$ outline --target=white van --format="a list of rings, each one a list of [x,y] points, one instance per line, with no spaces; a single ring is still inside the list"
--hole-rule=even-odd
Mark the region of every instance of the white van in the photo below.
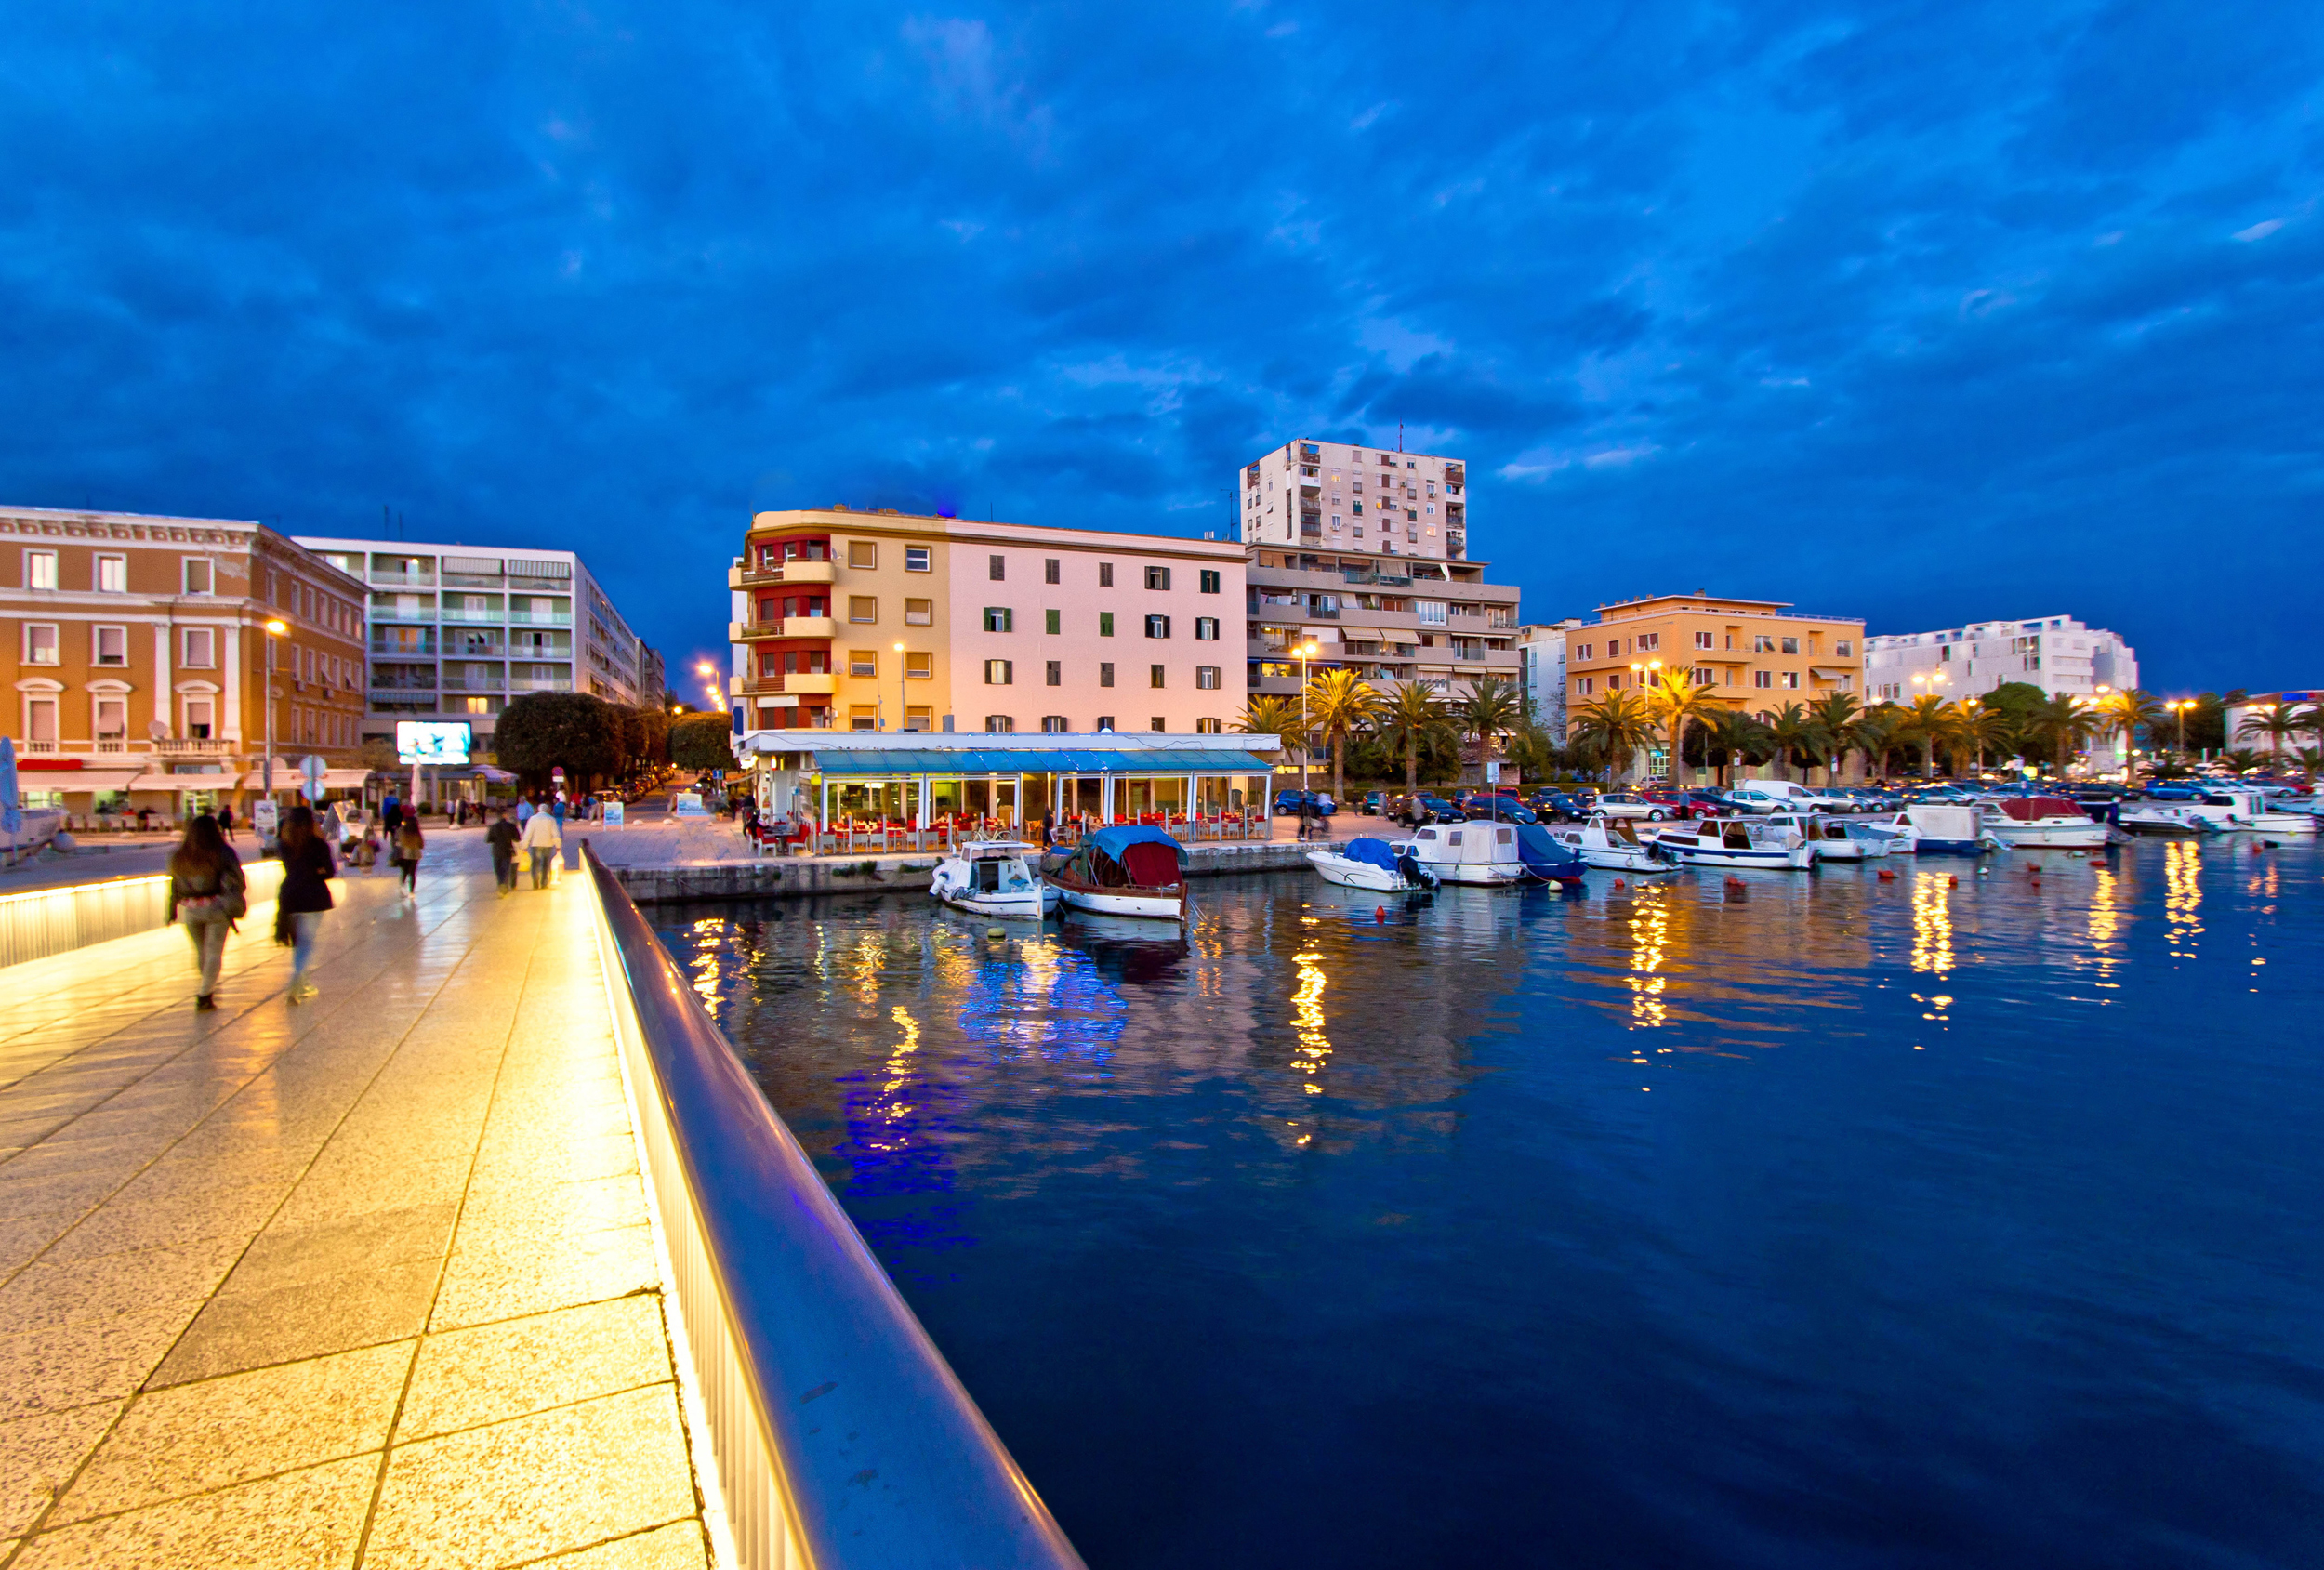
[[[1780,780],[1763,780],[1745,783],[1729,791],[1737,807],[1750,811],[1846,812],[1856,811],[1858,804],[1853,799],[1823,795],[1794,782]]]

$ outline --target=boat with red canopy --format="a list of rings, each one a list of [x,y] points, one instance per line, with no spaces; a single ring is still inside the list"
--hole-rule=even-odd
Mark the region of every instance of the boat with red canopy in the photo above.
[[[2008,797],[1983,804],[1984,829],[2001,844],[2010,848],[2100,849],[2109,844],[2109,826],[2092,818],[2084,807],[2059,797]]]
[[[1185,873],[1190,861],[1185,848],[1162,829],[1134,825],[1111,825],[1090,833],[1050,880],[1069,910],[1184,922],[1190,908]]]

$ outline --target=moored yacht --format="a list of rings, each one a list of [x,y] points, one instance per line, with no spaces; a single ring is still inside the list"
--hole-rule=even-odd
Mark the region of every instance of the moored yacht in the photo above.
[[[1339,846],[1309,851],[1305,857],[1325,880],[1340,886],[1381,892],[1412,892],[1434,887],[1439,879],[1414,858],[1409,842],[1393,842],[1373,838],[1357,838]]]
[[[1658,849],[1685,865],[1746,868],[1802,869],[1811,866],[1816,852],[1798,829],[1756,819],[1713,819],[1689,823],[1664,829],[1655,841]]]
[[[2316,818],[2308,813],[2286,810],[2256,789],[2206,789],[2198,800],[2187,804],[2190,810],[2210,819],[2224,829],[2254,831],[2290,836],[2316,834]]]
[[[1574,851],[1587,866],[1644,874],[1674,870],[1676,864],[1655,851],[1652,840],[1644,840],[1627,821],[1608,819],[1604,814],[1594,814],[1584,825],[1551,830],[1552,838]]]
[[[1528,877],[1518,847],[1514,824],[1484,820],[1459,825],[1432,825],[1417,829],[1411,843],[1414,856],[1423,868],[1447,883],[1495,885],[1522,882]]]
[[[1191,903],[1184,874],[1189,859],[1179,841],[1158,828],[1111,825],[1089,833],[1051,879],[1067,909],[1101,915],[1185,922]]]
[[[1983,828],[2005,848],[2099,849],[2109,843],[2109,826],[2092,818],[2086,809],[2070,800],[2053,797],[2010,797],[1987,803],[1983,817]]]
[[[2223,825],[2184,804],[2142,801],[2123,804],[2119,818],[2119,826],[2133,834],[2172,836],[2196,836],[2224,832]]]
[[[931,880],[930,894],[944,904],[984,916],[1038,918],[1056,909],[1060,893],[1037,874],[1037,847],[1015,840],[966,841],[939,864]]]

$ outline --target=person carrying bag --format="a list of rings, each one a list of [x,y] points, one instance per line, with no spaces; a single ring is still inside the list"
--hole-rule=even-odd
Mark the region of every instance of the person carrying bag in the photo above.
[[[226,842],[217,820],[206,813],[193,817],[169,863],[168,922],[184,924],[194,951],[199,989],[195,1002],[197,1011],[214,1009],[225,941],[235,921],[248,913],[246,876],[233,849]]]

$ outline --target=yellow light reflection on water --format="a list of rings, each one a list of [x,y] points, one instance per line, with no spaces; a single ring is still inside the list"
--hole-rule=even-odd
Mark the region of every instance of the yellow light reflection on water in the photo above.
[[[691,930],[697,941],[692,968],[693,987],[705,1007],[715,1018],[719,1003],[719,958],[725,950],[723,940],[729,924],[724,917],[709,917],[694,920]]]
[[[1668,1023],[1668,1007],[1664,999],[1669,979],[1658,972],[1669,952],[1670,916],[1663,890],[1642,891],[1633,903],[1629,923],[1632,940],[1628,983],[1632,994],[1631,1028],[1657,1028]]]
[[[2121,880],[2114,871],[2105,865],[2093,865],[2094,888],[2087,917],[2088,935],[2101,978],[2110,975],[2118,960],[2113,949],[2123,920]]]
[[[875,1118],[891,1124],[907,1117],[913,1110],[905,1093],[911,1081],[910,1068],[919,1044],[920,1026],[906,1009],[900,1005],[891,1008],[891,1017],[903,1033],[884,1066],[885,1074],[878,1096],[870,1111]],[[902,1148],[903,1141],[877,1138],[869,1141],[875,1148],[884,1150]]]
[[[1321,1088],[1315,1079],[1333,1049],[1325,1029],[1326,1018],[1322,998],[1327,983],[1320,952],[1311,951],[1294,955],[1299,983],[1291,1000],[1298,1043],[1291,1067],[1309,1076],[1304,1087],[1309,1094],[1321,1094]]]
[[[1948,895],[1951,880],[1948,874],[1923,872],[1917,878],[1912,896],[1913,928],[1912,970],[1917,972],[1933,972],[1942,977],[1954,968],[1953,930]]]
[[[2199,847],[2192,841],[2173,840],[2164,846],[2166,943],[2172,957],[2196,958],[2195,941],[2204,930],[2199,918],[2201,854]]]

